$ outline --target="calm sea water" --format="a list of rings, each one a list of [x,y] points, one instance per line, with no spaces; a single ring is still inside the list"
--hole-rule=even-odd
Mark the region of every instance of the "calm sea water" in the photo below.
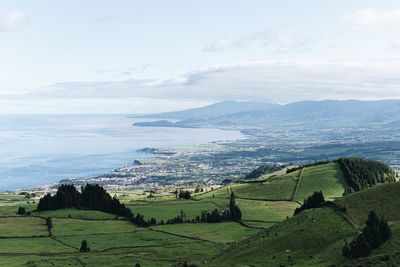
[[[114,169],[132,163],[134,160],[150,156],[135,150],[146,147],[165,148],[207,143],[213,141],[233,140],[243,138],[239,132],[213,129],[156,128],[144,128],[131,126],[137,120],[120,115],[4,115],[0,119],[0,190],[23,188],[58,181],[65,178],[78,177],[88,177],[106,173]]]

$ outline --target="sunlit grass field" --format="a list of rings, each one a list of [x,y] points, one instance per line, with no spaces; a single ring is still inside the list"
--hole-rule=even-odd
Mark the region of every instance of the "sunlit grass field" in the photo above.
[[[147,192],[137,190],[115,191],[111,192],[131,209],[133,213],[142,213],[146,219],[154,217],[158,221],[171,219],[184,212],[187,219],[193,219],[203,211],[215,209],[222,210],[228,208],[230,193],[235,192],[236,202],[242,213],[242,222],[204,223],[190,223],[152,226],[148,228],[135,226],[120,217],[102,212],[71,209],[39,212],[34,211],[38,198],[28,200],[20,195],[0,195],[0,266],[134,266],[137,262],[143,266],[177,266],[184,262],[190,262],[200,266],[224,266],[231,265],[278,266],[282,264],[300,266],[337,264],[344,261],[340,252],[344,239],[350,240],[360,230],[348,221],[346,216],[331,208],[308,210],[293,217],[293,212],[299,205],[298,201],[321,189],[328,199],[337,199],[338,203],[348,208],[348,212],[356,222],[362,222],[370,208],[380,209],[390,219],[393,226],[395,238],[386,245],[390,251],[395,251],[399,246],[399,204],[395,201],[382,207],[373,205],[368,199],[380,198],[380,204],[396,198],[399,191],[397,187],[380,186],[341,198],[344,186],[342,174],[335,164],[325,164],[286,174],[271,176],[256,182],[233,184],[206,192],[194,194],[193,199],[187,200],[176,199],[173,193],[167,191],[156,193],[154,197],[149,198]],[[87,240],[92,252],[86,253],[78,252],[83,240]],[[15,214],[20,206],[25,207],[32,214],[23,216]],[[47,217],[52,217],[53,227],[49,230],[44,222]]]

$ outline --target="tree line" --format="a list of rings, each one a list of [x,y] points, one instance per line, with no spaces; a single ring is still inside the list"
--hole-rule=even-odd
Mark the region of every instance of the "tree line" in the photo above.
[[[382,218],[379,220],[375,211],[370,211],[366,224],[362,232],[349,244],[346,241],[345,245],[342,249],[342,253],[345,257],[354,259],[371,255],[372,251],[378,248],[387,241],[390,237],[392,233],[387,221]]]
[[[216,209],[209,211],[205,211],[191,220],[186,219],[186,215],[182,209],[180,215],[165,221],[162,220],[158,222],[155,218],[145,219],[143,215],[139,213],[135,214],[115,197],[110,196],[102,186],[87,184],[82,188],[80,193],[73,184],[63,184],[58,189],[55,195],[48,194],[41,198],[37,206],[37,211],[55,210],[60,209],[72,208],[88,210],[95,210],[114,214],[125,218],[132,223],[140,227],[148,227],[153,225],[162,224],[189,223],[201,222],[212,223],[230,220],[239,221],[242,216],[240,208],[237,206],[234,193],[232,191],[230,198],[229,209],[221,211]],[[187,197],[191,198],[190,191],[180,191],[176,196],[187,199]]]
[[[216,223],[226,221],[240,221],[242,217],[241,209],[237,206],[234,193],[232,192],[230,196],[229,208],[224,210],[220,210],[216,209],[212,210],[202,211],[200,215],[195,216],[195,218],[191,219],[186,219],[186,215],[182,209],[180,215],[177,216],[171,219],[169,219],[165,222],[162,220],[159,224],[167,224],[190,223]]]
[[[347,158],[341,158],[337,160],[337,164],[338,163],[342,171],[349,186],[345,193],[349,193],[362,190],[380,183],[395,182],[395,172],[387,165],[379,161],[369,160],[357,157],[349,157]]]
[[[154,217],[146,221],[142,215],[138,213],[135,216],[128,207],[127,207],[116,198],[109,195],[104,188],[98,185],[87,184],[82,188],[80,193],[73,184],[63,184],[58,189],[55,195],[48,194],[41,198],[37,206],[37,211],[55,210],[60,209],[72,208],[88,210],[95,210],[114,214],[125,218],[132,223],[141,227],[149,226],[156,223]]]

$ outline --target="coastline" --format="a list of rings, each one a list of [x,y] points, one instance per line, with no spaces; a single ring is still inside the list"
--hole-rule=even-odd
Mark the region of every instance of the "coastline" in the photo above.
[[[143,151],[143,148],[133,150],[132,154],[140,154],[130,159],[128,164],[115,165],[115,169],[111,168],[107,171],[99,172],[99,174],[84,176],[72,176],[60,179],[53,182],[45,183],[38,183],[34,185],[22,186],[11,188],[5,188],[0,191],[3,192],[9,192],[24,191],[37,190],[37,191],[50,189],[56,185],[60,184],[60,182],[79,181],[95,179],[106,176],[110,173],[112,173],[116,170],[129,167],[133,165],[132,163],[136,160],[142,161],[155,160],[160,156],[161,151],[170,151],[169,154],[181,154],[181,150],[190,151],[191,154],[200,147],[208,146],[208,147],[217,145],[220,143],[233,142],[249,138],[239,131],[233,131],[210,128],[200,128],[196,129],[189,129],[188,137],[189,136],[194,134],[190,132],[199,130],[205,134],[209,131],[213,132],[217,131],[219,135],[218,137],[207,142],[191,142],[190,144],[186,143],[181,145],[175,145],[171,146],[167,144],[162,146],[155,147],[151,146],[154,150],[151,154],[147,151]],[[156,127],[151,127],[152,131],[160,133],[164,132],[164,128]],[[184,132],[188,130],[187,128],[183,128],[177,127],[173,132]],[[133,118],[129,118],[130,122]],[[167,133],[167,136],[172,134]],[[172,137],[170,135],[167,139]],[[225,138],[221,138],[222,135]]]
[[[178,159],[183,159],[190,156],[191,157],[198,155],[206,155],[209,153],[222,152],[223,150],[220,146],[227,146],[241,140],[247,140],[250,136],[241,133],[242,138],[230,139],[215,141],[211,141],[207,143],[164,148],[153,148],[147,147],[136,150],[148,156],[147,157],[137,158],[132,160],[133,164],[129,164],[124,166],[119,167],[108,173],[104,173],[97,176],[85,177],[67,178],[53,183],[42,185],[32,187],[28,189],[19,189],[17,190],[32,191],[54,191],[61,183],[72,183],[76,185],[83,185],[87,183],[92,183],[101,184],[104,188],[117,190],[138,189],[146,189],[159,186],[155,184],[145,184],[137,186],[121,185],[121,182],[125,183],[125,175],[121,175],[117,173],[128,171],[144,165],[151,165],[159,163],[159,161],[169,161]],[[137,181],[145,177],[129,177],[129,181]],[[213,183],[210,185],[216,185],[219,183]],[[117,182],[114,184],[111,182],[113,181]]]

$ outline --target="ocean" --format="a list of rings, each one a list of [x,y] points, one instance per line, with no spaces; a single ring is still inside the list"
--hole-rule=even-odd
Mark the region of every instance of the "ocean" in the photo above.
[[[227,131],[214,129],[136,127],[131,124],[140,120],[129,118],[125,115],[0,115],[0,191],[24,188],[56,182],[65,178],[80,177],[90,177],[110,172],[114,169],[130,164],[136,159],[152,156],[136,150],[147,147],[162,148],[169,148],[208,143],[214,141],[234,140],[243,138],[242,134],[236,131]]]

